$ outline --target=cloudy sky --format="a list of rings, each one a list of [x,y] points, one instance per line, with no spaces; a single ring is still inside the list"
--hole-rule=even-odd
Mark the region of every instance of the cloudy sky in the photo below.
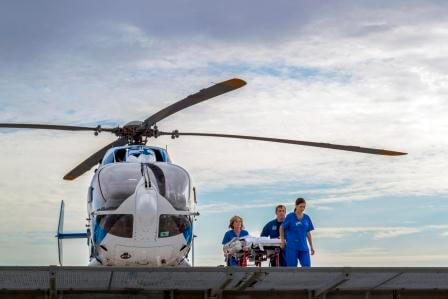
[[[167,147],[174,161],[189,170],[198,189],[200,218],[197,223],[196,265],[223,264],[220,243],[230,217],[236,214],[243,216],[249,233],[258,234],[265,223],[273,218],[274,207],[282,202],[291,212],[294,199],[300,196],[308,200],[307,212],[314,222],[315,255],[313,266],[448,266],[448,166],[446,158],[448,154],[448,56],[448,4],[444,1],[204,1],[181,0],[164,3],[153,1],[18,1],[0,2],[0,122],[19,122],[113,126],[144,119],[156,111],[201,89],[230,78],[239,77],[248,82],[245,87],[183,111],[158,124],[160,129],[243,134],[372,147],[409,152],[407,156],[387,157],[251,141],[185,137],[173,141],[168,138],[152,139],[151,144]],[[113,140],[114,136],[104,133],[97,137],[90,133],[53,132],[1,129],[0,134],[0,265],[48,265],[57,263],[57,246],[54,237],[60,200],[66,201],[66,231],[84,230],[86,214],[86,195],[91,172],[72,182],[61,180],[67,171],[95,151]],[[86,240],[67,240],[64,245],[66,265],[87,265]]]

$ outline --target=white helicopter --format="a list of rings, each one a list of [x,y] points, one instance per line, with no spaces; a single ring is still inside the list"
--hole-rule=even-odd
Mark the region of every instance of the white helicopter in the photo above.
[[[146,145],[149,138],[167,135],[174,139],[180,136],[202,136],[247,139],[309,146],[372,154],[392,156],[404,155],[407,153],[380,149],[283,139],[225,134],[180,132],[176,130],[169,132],[158,131],[157,123],[178,111],[246,85],[245,81],[235,78],[214,85],[189,96],[159,111],[143,121],[132,121],[121,127],[110,128],[39,124],[11,123],[0,123],[0,128],[16,128],[82,131],[93,131],[96,136],[101,132],[110,132],[116,135],[118,139],[99,150],[77,166],[64,176],[64,180],[73,180],[86,172],[99,163],[88,190],[87,203],[87,233],[68,234],[63,232],[64,210],[64,201],[61,205],[57,235],[59,251],[59,263],[63,264],[62,240],[68,238],[87,238],[90,249],[90,265],[105,266],[146,266],[151,267],[174,266],[190,266],[188,258],[194,237],[193,230],[194,217],[199,215],[196,209],[196,192],[188,172],[180,166],[173,165],[166,149]]]

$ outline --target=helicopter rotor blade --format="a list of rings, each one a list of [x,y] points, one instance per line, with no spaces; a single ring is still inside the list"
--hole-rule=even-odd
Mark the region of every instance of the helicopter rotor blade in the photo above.
[[[166,132],[160,132],[159,130],[158,135],[170,135],[174,138],[181,136],[195,136],[216,137],[242,139],[264,141],[282,143],[299,145],[316,147],[332,149],[363,153],[380,155],[393,156],[406,155],[407,153],[388,150],[383,149],[367,148],[363,147],[342,145],[326,143],[321,143],[286,139],[272,138],[252,136],[236,135],[226,134],[204,133],[198,133],[186,132],[182,133],[177,131],[174,131],[170,133]]]
[[[239,88],[247,84],[245,81],[237,78],[227,80],[216,84],[210,87],[201,90],[197,93],[191,95],[165,108],[154,114],[148,118],[144,121],[142,126],[147,128],[153,125],[171,115],[179,111],[204,101]]]
[[[80,176],[89,170],[102,159],[107,150],[111,149],[110,148],[124,145],[128,143],[128,139],[126,137],[122,137],[107,145],[98,151],[93,154],[88,158],[78,165],[63,177],[64,180],[73,180]]]
[[[38,124],[15,123],[14,123],[0,123],[0,128],[15,128],[36,129],[44,129],[55,130],[76,131],[99,131],[97,130],[111,132],[115,129],[110,128],[92,127],[76,126],[60,125]]]

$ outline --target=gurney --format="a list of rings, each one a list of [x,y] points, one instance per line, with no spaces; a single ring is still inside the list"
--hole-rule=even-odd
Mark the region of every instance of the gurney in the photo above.
[[[280,246],[281,243],[279,239],[271,239],[267,237],[262,237],[247,236],[243,237],[236,237],[224,245],[224,250],[228,253],[227,258],[234,257],[238,260],[240,266],[244,267],[247,266],[247,260],[252,261],[254,265],[260,267],[262,262],[272,258],[276,259],[276,265],[279,266],[279,256],[281,247]]]

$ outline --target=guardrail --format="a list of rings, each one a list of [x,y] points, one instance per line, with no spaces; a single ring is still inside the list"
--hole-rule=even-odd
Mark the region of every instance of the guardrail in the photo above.
[[[174,268],[80,267],[67,267],[49,266],[47,267],[0,267],[0,294],[25,298],[61,298],[79,298],[89,293],[89,298],[111,298],[124,295],[155,298],[238,298],[243,295],[247,298],[272,298],[272,294],[281,294],[281,298],[443,298],[448,298],[448,268],[311,268],[307,269],[297,268],[238,268],[216,267]]]

